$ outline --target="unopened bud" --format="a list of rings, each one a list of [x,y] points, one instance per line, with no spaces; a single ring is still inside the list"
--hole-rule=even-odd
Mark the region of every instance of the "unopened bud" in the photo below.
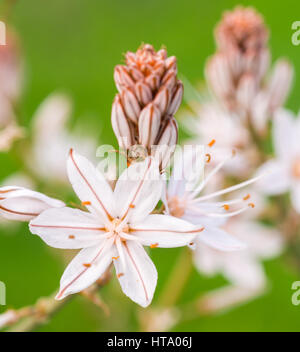
[[[144,146],[150,148],[154,143],[157,138],[161,123],[161,114],[159,108],[152,103],[150,103],[143,109],[140,115],[139,122],[139,138],[140,138],[139,142]]]
[[[119,96],[117,95],[114,101],[112,108],[111,119],[112,127],[116,136],[118,140],[119,146],[124,149],[128,149],[133,143],[132,130],[131,131],[130,121],[126,118],[121,101]]]
[[[183,91],[183,85],[181,81],[178,81],[174,91],[173,94],[172,99],[167,111],[167,114],[173,116],[177,111],[182,101]]]
[[[137,124],[139,116],[141,109],[136,97],[132,90],[133,89],[127,88],[122,91],[121,97],[123,104],[124,110],[128,118],[132,121]]]

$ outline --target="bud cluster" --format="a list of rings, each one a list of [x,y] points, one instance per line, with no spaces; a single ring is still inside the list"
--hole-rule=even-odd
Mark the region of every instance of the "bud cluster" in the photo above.
[[[266,74],[270,66],[270,52],[268,46],[268,42],[269,34],[263,19],[261,15],[251,8],[238,7],[232,11],[225,13],[221,21],[216,28],[215,33],[215,38],[217,46],[217,52],[209,59],[206,69],[206,75],[213,92],[226,108],[237,113],[249,115],[257,113],[261,116],[270,115],[278,107],[282,105],[287,95],[290,86],[292,75],[292,70],[288,62],[284,60],[279,60],[275,66],[274,72],[269,80],[265,80]],[[282,83],[278,85],[278,80]]]
[[[143,146],[150,155],[152,146],[166,146],[170,148],[175,147],[178,133],[177,124],[174,115],[178,109],[181,103],[183,90],[183,85],[177,78],[177,70],[176,59],[174,56],[168,57],[165,49],[161,49],[157,53],[150,44],[144,44],[136,53],[128,52],[125,57],[126,61],[126,65],[119,65],[115,67],[114,78],[119,93],[116,96],[112,108],[112,126],[120,147],[127,150],[134,146],[139,145]]]

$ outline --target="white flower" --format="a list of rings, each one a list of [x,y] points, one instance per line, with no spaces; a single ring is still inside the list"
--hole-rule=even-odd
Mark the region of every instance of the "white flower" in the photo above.
[[[66,206],[64,203],[56,199],[51,198],[41,193],[30,190],[22,187],[14,186],[6,186],[1,188],[0,189],[0,216],[10,220],[25,221],[29,221],[37,216],[42,212],[47,209],[52,208],[58,208]]]
[[[31,232],[40,236],[48,245],[58,248],[82,249],[69,265],[62,276],[60,290],[56,299],[61,299],[69,295],[83,290],[98,280],[113,261],[120,284],[125,294],[137,303],[144,307],[149,305],[153,296],[157,280],[156,268],[143,248],[143,245],[154,247],[173,247],[184,246],[192,240],[199,230],[193,225],[185,221],[166,215],[149,215],[157,204],[161,196],[162,184],[159,173],[158,166],[151,157],[140,163],[135,163],[123,172],[119,178],[113,191],[103,175],[85,158],[77,154],[71,150],[67,165],[69,179],[76,193],[88,210],[88,212],[66,207],[61,209],[51,209],[44,212],[30,223]]]
[[[266,162],[259,171],[269,174],[259,182],[259,186],[262,192],[269,195],[275,195],[284,193],[290,190],[292,204],[297,212],[300,213],[300,145],[299,141],[300,135],[300,116],[295,119],[292,113],[287,110],[282,109],[275,113],[273,131],[273,140],[276,156],[275,158]]]
[[[236,157],[228,161],[224,167],[224,172],[237,175],[248,174],[254,154],[252,148],[250,147],[251,141],[249,132],[238,115],[227,111],[221,107],[215,102],[210,103],[205,103],[200,106],[194,105],[193,110],[194,108],[197,118],[186,118],[184,121],[185,126],[190,134],[191,133],[196,144],[208,145],[213,139],[215,141],[214,148],[211,149],[210,153],[212,156],[211,164],[218,163],[223,160],[226,155],[232,151],[232,149],[237,149],[238,153]]]
[[[85,138],[80,131],[70,133],[66,126],[71,116],[72,105],[70,99],[65,95],[57,93],[53,93],[44,100],[37,110],[33,119],[33,130],[34,134],[33,143],[26,159],[29,166],[34,172],[38,172],[38,176],[49,181],[63,183],[68,183],[65,161],[71,146],[81,150],[84,154],[89,156],[90,158],[95,157],[96,143],[92,138]]]
[[[223,228],[248,246],[244,249],[237,252],[223,252],[206,247],[199,243],[194,253],[194,262],[199,271],[210,276],[221,273],[235,286],[244,287],[257,291],[263,288],[266,283],[266,279],[263,266],[260,261],[263,259],[268,259],[277,256],[282,251],[283,242],[279,232],[273,228],[263,225],[251,220],[232,218],[226,224]]]
[[[203,170],[205,162],[199,153],[199,149],[194,147],[188,150],[186,148],[178,161],[175,157],[173,172],[168,185],[164,202],[167,207],[167,211],[174,216],[184,219],[194,224],[202,224],[204,227],[204,231],[196,237],[196,243],[204,243],[216,249],[228,251],[240,249],[244,247],[243,243],[231,236],[220,227],[226,218],[239,214],[253,206],[253,204],[248,202],[248,197],[236,199],[225,202],[211,202],[210,199],[230,192],[241,188],[255,181],[255,179],[250,180],[235,186],[213,193],[201,196],[198,195],[205,187],[213,176],[217,173],[230,157],[228,157],[215,167],[206,177],[202,178]],[[236,210],[230,211],[231,207],[235,207],[240,206]]]

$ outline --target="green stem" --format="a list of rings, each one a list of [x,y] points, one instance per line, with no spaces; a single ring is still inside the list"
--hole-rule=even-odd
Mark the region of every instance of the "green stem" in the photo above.
[[[175,266],[164,288],[158,301],[158,305],[164,307],[169,307],[175,305],[179,299],[192,271],[192,260],[191,251],[186,247],[182,249],[179,257],[176,262]]]

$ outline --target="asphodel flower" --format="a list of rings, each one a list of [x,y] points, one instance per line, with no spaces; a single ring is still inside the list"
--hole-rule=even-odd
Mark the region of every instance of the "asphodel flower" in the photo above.
[[[169,147],[168,154],[166,158],[167,148],[160,153],[156,153],[162,169],[166,166],[177,142],[177,125],[174,115],[178,109],[182,99],[183,87],[181,82],[177,78],[176,57],[167,57],[166,49],[162,49],[156,52],[151,45],[146,44],[141,46],[136,53],[128,52],[125,57],[126,61],[126,66],[118,65],[115,69],[114,77],[119,94],[117,94],[112,107],[112,126],[120,147],[127,150],[136,145],[140,145],[144,147],[148,155],[151,155],[151,150],[152,146],[165,146]]]
[[[269,195],[276,195],[290,192],[292,205],[299,214],[300,212],[300,146],[299,142],[300,132],[300,114],[296,119],[293,113],[288,110],[281,109],[275,114],[273,126],[273,142],[275,150],[275,158],[269,160],[261,166],[259,172],[265,172],[269,175],[260,181],[259,186],[262,193]]]
[[[26,151],[25,160],[28,166],[34,174],[48,182],[57,183],[68,184],[68,179],[65,166],[68,153],[71,147],[81,150],[83,154],[91,158],[95,155],[95,151],[97,147],[96,140],[90,136],[89,138],[79,130],[80,126],[76,126],[72,131],[69,131],[67,126],[72,116],[72,101],[67,95],[60,93],[52,93],[40,104],[33,117],[33,137],[30,149]]]
[[[52,209],[47,210],[29,223],[31,232],[40,236],[48,245],[58,248],[82,249],[69,265],[62,276],[60,290],[56,299],[61,299],[69,295],[83,290],[95,282],[109,267],[113,262],[121,286],[124,293],[137,303],[144,307],[149,305],[153,296],[157,280],[157,270],[142,245],[153,247],[175,247],[184,246],[191,242],[197,233],[202,231],[202,226],[195,226],[183,220],[167,215],[151,214],[161,197],[162,189],[162,182],[157,162],[151,157],[146,158],[143,162],[134,163],[122,173],[117,182],[114,191],[101,173],[85,158],[71,150],[67,165],[68,175],[74,190],[88,211],[70,208]]]
[[[205,155],[198,147],[192,146],[192,148],[184,150],[183,154],[179,154],[178,158],[175,157],[173,171],[169,182],[166,189],[164,200],[167,212],[172,215],[190,222],[194,224],[202,224],[204,228],[203,232],[195,237],[195,241],[190,244],[192,248],[199,243],[205,244],[215,249],[226,251],[238,250],[244,248],[244,244],[240,241],[226,232],[221,228],[228,218],[242,213],[255,206],[247,196],[225,201],[212,201],[213,199],[237,190],[242,188],[256,181],[260,176],[216,192],[201,195],[210,181],[224,165],[227,162],[232,158],[233,154],[228,155],[207,174],[204,176],[204,167],[205,163],[210,161],[210,153]]]
[[[7,31],[6,36],[6,45],[0,45],[0,151],[5,151],[9,150],[13,142],[17,139],[23,137],[24,133],[23,129],[19,127],[17,123],[14,109],[14,105],[19,97],[21,88],[21,63],[19,50],[16,38],[10,31]]]

